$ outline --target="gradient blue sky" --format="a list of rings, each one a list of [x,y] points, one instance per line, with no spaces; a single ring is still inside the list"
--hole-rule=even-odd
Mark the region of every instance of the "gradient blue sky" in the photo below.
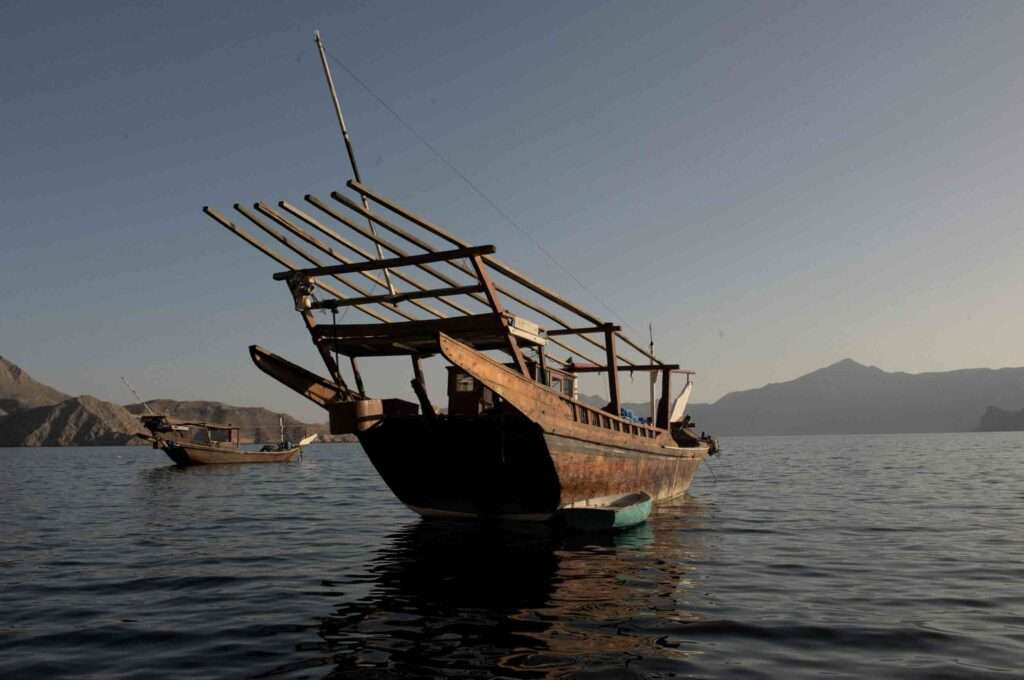
[[[319,419],[322,414],[251,367],[245,348],[254,341],[319,370],[319,363],[284,289],[269,276],[277,267],[201,215],[201,206],[329,194],[349,175],[311,38],[319,27],[330,49],[623,319],[639,329],[653,319],[661,355],[699,370],[696,400],[714,400],[729,391],[794,377],[847,356],[891,370],[921,371],[1024,364],[1024,250],[1020,225],[1024,179],[1024,4],[1015,2],[527,3],[67,3],[7,2],[0,7],[0,353],[62,390],[128,402],[118,376],[127,375],[144,395],[272,406]],[[502,258],[597,311],[604,309],[469,189],[343,72],[337,79],[367,182],[477,243],[496,243]],[[405,362],[369,376],[373,390],[408,394]],[[631,399],[646,393],[641,377],[625,386]]]

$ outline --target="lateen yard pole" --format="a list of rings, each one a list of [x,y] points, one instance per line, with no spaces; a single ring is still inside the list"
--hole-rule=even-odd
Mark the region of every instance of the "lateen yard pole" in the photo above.
[[[352,169],[353,177],[356,182],[361,182],[361,176],[357,164],[351,139],[344,119],[340,102],[336,90],[328,63],[323,42],[318,31],[315,31],[315,40],[331,95],[333,104]],[[389,269],[384,269],[384,277],[390,294],[394,295],[396,291],[391,281]],[[366,196],[361,196],[363,208],[369,213],[369,206]],[[378,259],[383,259],[383,252],[379,242],[376,246]],[[372,220],[366,219],[371,233],[376,234]]]

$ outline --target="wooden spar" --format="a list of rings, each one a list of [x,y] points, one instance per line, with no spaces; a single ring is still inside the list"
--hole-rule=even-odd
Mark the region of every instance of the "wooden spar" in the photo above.
[[[544,332],[549,337],[567,335],[578,335],[588,333],[605,333],[609,331],[615,332],[620,330],[620,327],[614,324],[603,324],[595,326],[582,328],[552,329]]]
[[[462,295],[479,292],[484,288],[480,285],[417,291],[399,292],[394,295],[382,295],[359,298],[351,298],[343,300],[327,300],[312,304],[313,309],[334,309],[362,304],[373,304],[386,302],[395,303],[423,298],[438,298],[447,296]]]
[[[509,322],[496,291],[483,263],[481,255],[473,255],[470,259],[479,281],[484,288],[484,292],[495,314],[500,318],[501,324],[505,330],[510,352],[518,369],[525,377],[529,378],[530,374],[517,340],[509,328]]]
[[[329,216],[360,235],[381,245],[387,250],[399,256],[407,256],[408,252],[355,224],[315,196],[307,194],[305,200]],[[550,312],[500,287],[496,287],[497,291],[507,296],[512,300],[564,327],[569,327],[569,324]],[[458,285],[452,278],[438,271],[429,265],[424,264],[417,267],[446,284],[453,286]],[[578,349],[552,338],[550,342],[579,357],[588,362],[600,363]],[[475,278],[475,273],[456,262],[448,263],[466,274]],[[487,306],[486,298],[481,295],[472,295],[470,297]],[[586,341],[603,351],[603,344],[584,337]],[[427,250],[432,253],[435,249],[431,247]]]
[[[315,40],[329,89],[334,108],[351,166],[353,176],[357,181],[361,181],[353,146],[342,111],[340,100],[337,94],[333,79],[326,56],[325,47],[318,31],[315,31]],[[392,295],[396,292],[390,280],[389,272],[385,269],[384,274],[387,287]],[[369,213],[369,206],[365,197],[362,198],[363,205]],[[379,245],[377,245],[378,258],[383,258],[383,253]],[[367,219],[370,232],[374,231],[373,222]]]
[[[620,416],[620,399],[618,377],[615,348],[615,333],[611,324],[604,329],[605,335],[606,353],[607,361],[610,402],[607,409],[616,416]]]
[[[307,233],[287,220],[263,202],[253,203],[255,209],[310,245],[333,258],[343,264],[348,264],[354,261],[345,257],[326,244]],[[385,282],[373,275],[364,273],[363,276],[377,285],[388,288]],[[293,274],[289,272],[282,276],[274,275],[275,280],[285,280]]]
[[[639,365],[617,366],[618,372],[651,371],[658,372],[671,371],[679,368],[679,365],[669,364],[654,364],[650,365]],[[565,370],[575,373],[597,373],[609,371],[607,366],[598,364],[599,365],[575,365]]]
[[[324,203],[319,198],[306,194],[305,200],[345,226],[389,251],[400,257],[406,257],[411,253],[355,224],[337,211]],[[459,285],[456,281],[428,264],[415,265],[427,273],[450,286]],[[475,277],[470,269],[460,267],[458,263],[448,262],[453,266],[468,275]],[[486,299],[483,295],[471,296],[481,304],[488,305]],[[428,252],[435,252],[434,248],[428,248]]]
[[[569,302],[565,299],[530,279],[494,257],[486,257],[485,261],[492,269],[567,310],[595,324],[601,324],[599,318],[587,311]],[[364,186],[358,180],[350,181],[346,184],[364,198],[368,197],[378,204],[395,213],[435,235],[457,246],[466,246],[465,242],[440,227],[388,200]],[[639,353],[654,362],[660,363],[656,357],[652,355],[619,331],[617,336]],[[384,226],[373,214],[365,216],[383,226]],[[331,197],[337,197],[335,191]]]
[[[655,384],[657,374],[652,371],[649,375],[649,414],[651,419],[653,420],[655,413]],[[649,323],[649,347],[650,355],[653,356],[655,346],[653,338],[653,323]]]
[[[310,245],[333,258],[343,264],[352,264],[353,262],[335,251],[330,247],[289,222],[271,208],[261,201],[253,205],[257,210]],[[362,276],[375,284],[387,288],[393,295],[396,291],[371,273],[359,272]],[[413,305],[439,317],[443,315],[425,304],[413,301]],[[282,280],[293,275],[293,272],[284,272],[282,277],[275,276],[275,280]],[[387,300],[393,304],[397,304],[398,300]],[[299,272],[304,274],[306,270]]]
[[[236,203],[233,208],[251,222],[279,242],[316,267],[323,266],[321,262],[298,247],[285,237],[266,225],[240,204]],[[340,277],[332,277],[337,281],[363,296],[368,295],[367,291],[359,285]],[[398,316],[410,320],[415,318],[387,303],[378,303]]]
[[[334,403],[355,398],[360,396],[347,390],[338,389],[339,387],[324,380],[319,376],[257,345],[251,345],[249,349],[252,360],[259,369],[318,405],[324,407]]]
[[[429,252],[436,252],[436,248],[390,222],[370,213],[362,211],[360,207],[348,198],[336,192],[332,192],[331,196],[351,210],[375,222],[385,229],[415,245]],[[496,286],[496,291],[501,293],[510,299],[566,328],[571,327],[568,323],[561,319],[553,313],[517,295],[505,288]],[[318,199],[314,202],[308,194],[306,199],[340,221],[351,227],[353,226],[349,221],[326,209]],[[474,274],[458,262],[449,260],[448,264],[468,275],[474,276]],[[604,350],[603,344],[583,335],[581,339],[599,349]],[[619,355],[619,359],[628,364],[633,363],[628,359]],[[459,241],[457,247],[469,247],[467,243]],[[592,323],[602,323],[594,319]],[[570,350],[579,355],[583,356],[574,350]]]
[[[286,259],[278,255],[240,229],[229,220],[210,207],[204,207],[204,213],[249,244],[284,267],[293,271],[298,269]],[[318,335],[314,335],[314,342],[332,377],[342,381],[333,358],[323,345],[319,344]],[[578,350],[552,338],[550,342],[590,363],[598,363],[593,358]],[[313,280],[314,285],[331,295],[339,299],[346,299],[343,294],[331,286],[319,280]],[[355,308],[372,318],[383,323],[393,323],[389,320],[365,306],[360,305]],[[546,359],[554,361],[563,366],[567,363],[549,355]],[[312,334],[310,324],[312,320],[304,315],[303,319]]]
[[[414,374],[414,378],[411,382],[411,386],[418,399],[423,414],[427,419],[432,420],[436,419],[437,415],[428,395],[421,366],[420,357],[414,353],[411,358]]]
[[[366,396],[365,388],[360,370],[359,370],[356,357],[350,357],[350,365],[360,395]]]
[[[204,206],[203,211],[206,215],[249,244],[279,264],[294,271],[299,269],[286,260],[240,229],[236,225],[209,206]],[[326,283],[314,281],[315,285],[331,295],[339,299],[344,299],[344,295]],[[359,311],[378,321],[387,323],[388,319],[364,307],[358,307]]]
[[[315,340],[345,356],[370,356],[375,357],[413,355],[426,356],[438,352],[438,334],[443,333],[459,339],[482,350],[508,350],[508,328],[501,323],[502,317],[492,312],[468,317],[455,317],[417,321],[403,321],[386,324],[372,323],[365,324],[323,325],[316,329]]]
[[[372,256],[359,246],[346,239],[336,232],[295,206],[285,201],[279,201],[278,206],[320,232],[329,238],[334,240],[366,260],[373,260]],[[426,290],[426,286],[400,271],[391,272],[394,277],[399,279],[419,290]],[[441,299],[442,303],[462,314],[471,314],[470,310],[456,303],[446,299]],[[434,312],[440,319],[445,317],[439,312]]]
[[[492,245],[475,246],[446,251],[430,252],[425,254],[385,259],[374,261],[353,263],[301,270],[302,274],[311,277],[325,275],[342,274],[368,271],[376,269],[397,267],[436,262],[462,258],[468,258],[494,252],[496,248]],[[285,280],[291,276],[292,272],[283,272],[272,275],[275,280]]]
[[[333,356],[325,345],[317,342],[315,334],[317,324],[312,311],[303,307],[297,309],[322,359],[330,374],[342,388],[348,391],[348,387],[343,378],[335,356]],[[298,300],[300,295],[299,288],[304,283],[298,279],[288,281],[288,286],[294,300]],[[313,286],[309,285],[308,290],[312,290]]]
[[[657,417],[655,423],[657,427],[665,429],[669,426],[669,414],[671,394],[671,377],[672,369],[662,369],[661,374],[662,383],[661,390],[661,397],[658,406]]]

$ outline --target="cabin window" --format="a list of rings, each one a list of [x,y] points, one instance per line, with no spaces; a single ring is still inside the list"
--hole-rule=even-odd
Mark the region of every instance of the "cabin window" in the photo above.
[[[455,386],[456,392],[475,392],[475,381],[473,377],[464,373],[460,373],[456,375],[455,382]]]
[[[556,377],[552,376],[550,379],[550,386],[557,391],[562,392],[563,390],[562,384],[562,380],[560,377]]]

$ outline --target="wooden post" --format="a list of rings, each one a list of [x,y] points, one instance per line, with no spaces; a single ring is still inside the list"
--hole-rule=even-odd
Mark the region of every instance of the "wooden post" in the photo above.
[[[536,350],[538,359],[537,368],[537,382],[548,387],[550,382],[546,372],[546,356],[543,345],[538,345]]]
[[[649,375],[649,416],[654,423],[655,415],[655,392],[656,372],[652,371]],[[649,355],[654,362],[654,354],[653,324],[649,322],[649,335],[650,339],[649,348]]]
[[[309,333],[331,376],[340,387],[347,391],[349,389],[341,374],[340,369],[331,353],[325,345],[317,340],[315,335],[316,321],[312,312],[306,308],[299,311]],[[301,291],[296,287],[300,285],[300,280],[296,278],[288,280],[288,285],[294,299],[301,297]],[[308,282],[308,279],[301,279]]]
[[[493,257],[486,257],[485,261],[494,270],[567,310],[595,324],[602,322],[595,315],[571,303]],[[397,214],[439,237],[458,246],[468,245],[438,226],[429,222],[422,217],[399,206],[369,189],[357,180],[348,182],[347,185],[363,197],[368,197],[378,204]],[[655,357],[620,331],[617,337],[642,355],[646,355],[653,363],[658,361]],[[367,216],[375,221],[384,226],[375,216]]]
[[[338,211],[325,204],[315,196],[306,195],[305,200],[346,227],[372,241],[382,244],[384,248],[400,256],[407,254],[403,250],[358,226]],[[569,328],[570,324],[548,310],[505,288],[495,285],[495,290],[512,300],[564,327]],[[366,217],[372,217],[375,222],[401,238],[430,252],[437,251],[433,246],[421,242],[414,236],[387,221],[366,212]],[[452,279],[429,265],[416,265],[422,270],[450,285],[457,285]],[[331,196],[359,215],[361,208],[347,198],[333,192]],[[552,340],[553,343],[593,364],[594,360],[575,349],[556,340]],[[456,261],[449,261],[448,264],[469,276],[475,276],[473,270]],[[587,336],[582,336],[584,341],[598,348],[602,348],[601,343]],[[473,298],[484,304],[489,304],[484,295],[472,295]],[[630,363],[626,358],[619,356],[620,360]],[[461,241],[461,247],[470,245]]]
[[[332,101],[346,148],[355,182],[361,182],[359,169],[357,165],[353,146],[343,115],[340,100],[337,94],[326,56],[323,42],[318,31],[315,31],[315,40],[319,53],[322,65],[329,88]],[[392,295],[396,292],[390,278],[389,270],[384,269],[384,275],[387,287]],[[365,196],[361,196],[363,207],[369,212],[369,205]],[[383,260],[383,253],[379,244],[377,246],[378,258]],[[367,219],[370,232],[375,231],[372,221]]]
[[[350,357],[350,362],[357,388],[360,394],[364,395],[366,394],[361,374],[358,368],[357,362],[355,357]]]
[[[484,293],[493,311],[498,316],[505,331],[510,351],[516,365],[522,374],[528,379],[530,378],[528,369],[521,351],[515,338],[509,330],[509,323],[496,292],[492,281],[487,273],[481,255],[474,255],[469,258],[477,275],[478,280],[484,289]]]
[[[255,248],[278,263],[291,270],[297,270],[298,268],[240,229],[232,222],[212,208],[204,206],[203,213]],[[320,281],[313,281],[315,285],[335,297],[341,299],[345,296],[332,287]],[[388,322],[386,318],[365,307],[358,307],[359,311],[381,322]]]
[[[672,370],[666,368],[661,371],[661,378],[662,382],[661,389],[661,398],[658,405],[658,409],[656,426],[663,429],[668,429],[669,412],[671,393],[671,374]]]
[[[614,326],[609,324],[605,328],[605,342],[608,367],[608,374],[610,402],[606,410],[619,417],[621,409],[617,367],[616,362],[615,335]]]
[[[371,220],[385,229],[411,243],[430,252],[437,250],[432,245],[425,242],[403,229],[376,215],[363,211],[355,202],[337,192],[332,192],[331,197],[351,210]],[[550,311],[511,291],[495,284],[495,290],[528,309],[542,315],[568,329],[571,325]],[[350,222],[339,217],[316,198],[307,195],[306,200],[333,217],[353,228]],[[512,280],[532,290],[537,284],[510,276]],[[585,335],[581,339],[599,349],[603,349],[602,343]],[[483,259],[493,268],[500,273],[509,276],[508,272],[494,267],[496,260],[488,256]],[[471,270],[452,260],[449,264],[469,275],[473,275]],[[469,243],[456,239],[457,247],[468,247]],[[594,323],[602,323],[597,319],[586,315],[582,316]],[[620,360],[628,364],[632,363],[628,358],[620,356]],[[619,333],[619,338],[630,344],[629,339]],[[564,305],[559,297],[551,301]],[[580,356],[579,352],[566,348]],[[414,218],[409,220],[419,225]],[[639,350],[641,354],[645,354],[644,350]],[[575,309],[567,308],[570,312]]]
[[[414,373],[414,378],[410,383],[417,397],[424,416],[429,419],[436,419],[436,413],[430,401],[429,396],[426,390],[424,377],[421,369],[420,356],[413,354],[411,357]]]

